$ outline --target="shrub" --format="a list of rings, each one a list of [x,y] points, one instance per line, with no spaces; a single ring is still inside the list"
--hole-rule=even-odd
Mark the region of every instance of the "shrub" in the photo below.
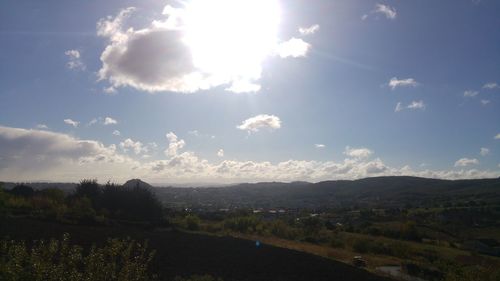
[[[34,241],[32,247],[28,248],[24,242],[0,240],[0,280],[9,281],[25,280],[42,281],[57,281],[61,280],[76,281],[99,281],[103,280],[110,281],[141,281],[152,280],[153,276],[148,273],[148,265],[155,253],[147,251],[147,246],[128,239],[123,240],[109,239],[103,248],[92,247],[86,256],[80,246],[69,245],[69,235],[64,235],[62,240]]]
[[[29,186],[22,184],[18,184],[20,185],[17,185],[13,188],[10,191],[10,193],[16,196],[28,197],[32,197],[34,194],[35,193],[33,188]]]
[[[200,223],[200,219],[195,215],[194,214],[190,214],[186,216],[184,220],[185,220],[185,226],[188,230],[195,231],[199,230]]]

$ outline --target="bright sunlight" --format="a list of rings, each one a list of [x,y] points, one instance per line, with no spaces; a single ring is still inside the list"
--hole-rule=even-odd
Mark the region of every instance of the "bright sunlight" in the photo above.
[[[226,77],[242,77],[256,79],[260,77],[262,61],[276,49],[278,26],[280,19],[280,8],[276,0],[220,0],[212,1],[194,0],[186,5],[185,23],[186,33],[185,41],[191,49],[194,64],[202,71]]]

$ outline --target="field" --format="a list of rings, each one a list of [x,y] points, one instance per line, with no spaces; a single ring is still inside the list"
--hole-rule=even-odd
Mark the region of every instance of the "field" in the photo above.
[[[208,274],[221,278],[226,281],[285,281],[313,280],[317,281],[328,280],[377,281],[390,280],[372,274],[366,271],[329,259],[297,251],[271,246],[264,243],[257,248],[254,241],[228,237],[220,237],[182,232],[169,229],[157,230],[145,230],[133,227],[117,226],[109,227],[103,226],[73,225],[35,220],[15,218],[9,218],[0,220],[0,237],[6,237],[25,240],[48,239],[54,237],[62,237],[63,233],[69,233],[72,242],[86,246],[103,244],[107,237],[130,237],[139,241],[148,240],[150,248],[156,251],[155,257],[152,264],[153,271],[158,272],[164,280],[177,276],[186,276],[194,274]]]

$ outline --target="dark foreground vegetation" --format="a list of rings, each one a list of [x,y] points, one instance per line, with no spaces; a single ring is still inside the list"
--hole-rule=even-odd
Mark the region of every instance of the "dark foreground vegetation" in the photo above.
[[[115,280],[209,280],[335,280],[383,280],[383,276],[404,280],[486,280],[500,280],[500,180],[447,181],[402,177],[392,177],[319,183],[268,183],[204,189],[154,188],[139,180],[131,180],[122,186],[109,183],[101,186],[94,180],[84,180],[73,188],[33,188],[29,185],[19,184],[0,191],[0,236],[2,240],[0,272],[31,272],[29,277],[0,280],[37,280],[52,267],[59,272],[75,272],[73,276],[96,276],[92,269],[101,268],[117,278],[124,272],[130,275]],[[63,248],[72,248],[77,253],[73,268],[64,269],[66,265]],[[52,255],[42,267],[34,268],[38,257],[32,253],[44,252]],[[29,262],[15,269],[7,262],[16,255]],[[117,256],[108,253],[114,243],[127,250],[125,255]],[[112,264],[116,265],[108,267],[87,265],[99,262]],[[101,259],[92,258],[96,252],[101,253]],[[41,239],[53,242],[32,242]],[[77,278],[72,280],[102,280]]]

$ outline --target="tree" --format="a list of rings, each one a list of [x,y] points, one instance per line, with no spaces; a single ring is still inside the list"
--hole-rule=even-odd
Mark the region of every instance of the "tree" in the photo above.
[[[92,202],[94,206],[97,204],[97,201],[102,192],[101,188],[98,183],[96,179],[85,179],[81,181],[80,182],[76,188],[75,195],[78,197],[85,197],[89,198]]]
[[[10,193],[16,196],[28,197],[32,197],[34,194],[35,193],[33,188],[27,185],[23,184],[17,184],[10,192]]]

